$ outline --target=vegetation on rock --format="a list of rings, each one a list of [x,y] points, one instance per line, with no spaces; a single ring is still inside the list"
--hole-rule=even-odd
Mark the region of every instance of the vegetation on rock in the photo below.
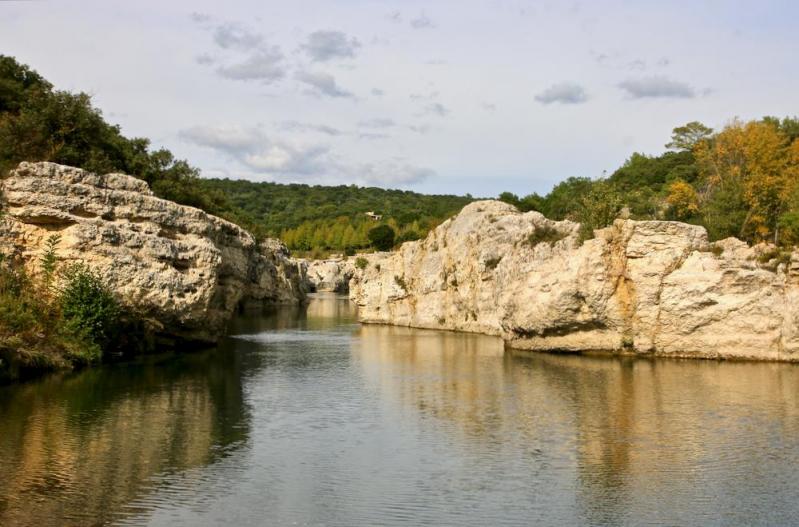
[[[55,250],[59,235],[53,235],[48,239],[40,261],[40,271],[32,277],[20,263],[4,257],[0,259],[0,381],[19,377],[29,370],[43,370],[83,365],[99,361],[105,352],[119,347],[120,341],[116,338],[124,323],[121,309],[115,297],[98,274],[80,262],[64,267],[59,262]]]

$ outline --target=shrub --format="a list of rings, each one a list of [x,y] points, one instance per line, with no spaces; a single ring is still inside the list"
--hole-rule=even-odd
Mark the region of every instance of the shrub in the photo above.
[[[546,243],[553,244],[567,237],[567,234],[561,232],[554,228],[547,225],[543,225],[537,228],[528,236],[527,241],[528,244],[533,247],[541,243]]]
[[[366,258],[362,257],[358,257],[355,261],[355,266],[357,269],[364,270],[368,265],[368,261]]]
[[[379,225],[369,230],[367,236],[371,244],[379,251],[388,251],[394,246],[395,236],[394,230],[388,225]]]
[[[407,285],[404,279],[404,277],[402,277],[395,275],[394,278],[396,285],[403,289],[405,291],[407,291]]]
[[[69,266],[63,272],[64,284],[59,296],[61,311],[67,327],[79,335],[86,335],[93,342],[102,348],[107,347],[118,334],[120,325],[121,309],[115,297],[99,275],[83,263],[77,263]]]

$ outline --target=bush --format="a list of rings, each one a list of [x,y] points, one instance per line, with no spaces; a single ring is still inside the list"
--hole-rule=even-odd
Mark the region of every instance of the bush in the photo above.
[[[379,251],[388,251],[394,246],[395,236],[394,230],[388,225],[379,225],[369,230],[367,236],[371,244]]]
[[[115,297],[99,275],[82,263],[77,263],[69,266],[63,272],[64,284],[59,296],[60,307],[66,326],[79,335],[85,335],[101,348],[106,348],[118,335],[120,325],[121,309]]]
[[[405,291],[407,291],[407,285],[404,279],[404,277],[402,277],[395,275],[394,278],[395,284],[401,288]]]
[[[533,247],[541,243],[546,243],[553,244],[567,237],[567,234],[563,233],[556,229],[547,225],[543,225],[537,228],[528,236],[527,241],[528,244]]]
[[[358,257],[355,261],[355,266],[357,269],[364,270],[368,265],[368,261],[366,258],[362,257]]]

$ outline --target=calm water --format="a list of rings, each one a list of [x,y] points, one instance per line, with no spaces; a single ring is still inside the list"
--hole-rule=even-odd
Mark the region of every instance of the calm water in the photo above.
[[[572,524],[621,525],[659,524],[722,525],[799,523],[799,367],[790,365],[505,354],[500,341],[475,335],[358,325],[346,299],[320,296],[302,313],[290,310],[238,321],[231,336],[219,350],[101,368],[0,389],[0,525],[344,525],[477,525]]]

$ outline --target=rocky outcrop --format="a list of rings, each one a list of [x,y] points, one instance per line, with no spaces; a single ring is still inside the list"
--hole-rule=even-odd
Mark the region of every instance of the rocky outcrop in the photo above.
[[[349,283],[355,271],[354,257],[346,259],[336,258],[324,260],[311,260],[307,262],[307,278],[309,283],[309,287],[314,291],[324,292],[349,293]]]
[[[53,234],[61,235],[56,254],[63,262],[81,261],[100,272],[125,305],[156,325],[160,334],[184,340],[213,341],[221,335],[228,320],[237,309],[259,303],[297,303],[305,298],[304,266],[290,259],[286,248],[276,240],[268,240],[258,245],[252,235],[236,225],[199,210],[155,197],[144,181],[122,174],[101,175],[52,163],[23,163],[2,182],[4,214],[0,231],[0,249],[5,255],[20,258],[34,273],[46,239]]]
[[[535,212],[521,213],[509,205],[492,200],[469,204],[463,211],[431,232],[425,240],[406,243],[392,256],[375,258],[351,281],[351,297],[358,303],[361,321],[476,332],[502,336],[510,347],[546,351],[606,351],[686,357],[712,357],[799,361],[799,253],[793,252],[789,262],[768,261],[767,246],[750,247],[734,238],[711,244],[703,227],[674,222],[617,220],[612,226],[596,231],[594,239],[579,242],[579,225],[568,221],[554,222]]]

